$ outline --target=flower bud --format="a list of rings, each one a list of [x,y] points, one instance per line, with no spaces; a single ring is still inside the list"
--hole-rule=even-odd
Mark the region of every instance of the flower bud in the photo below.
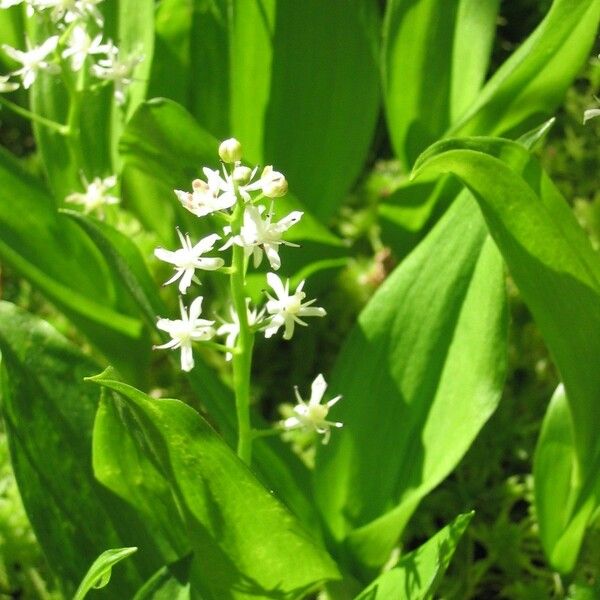
[[[240,165],[234,168],[233,173],[233,177],[234,181],[238,184],[243,185],[249,182],[252,175],[252,171],[249,167]]]
[[[242,150],[240,142],[234,138],[229,138],[221,143],[218,150],[221,160],[226,163],[234,163],[240,160],[242,155]]]
[[[261,184],[264,195],[270,198],[275,198],[283,196],[287,193],[288,187],[287,181],[283,174],[273,170],[272,166],[267,166],[263,171],[261,178]]]

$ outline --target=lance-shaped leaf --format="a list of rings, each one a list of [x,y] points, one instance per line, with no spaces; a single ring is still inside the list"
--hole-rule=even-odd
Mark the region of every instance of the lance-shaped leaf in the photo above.
[[[539,524],[541,542],[551,564],[561,572],[570,572],[575,565],[589,518],[597,505],[599,488],[595,494],[580,494],[581,475],[575,450],[573,424],[564,388],[560,384],[551,400],[543,422],[535,453],[533,473],[534,477],[536,513]]]
[[[355,600],[386,600],[393,598],[400,600],[427,600],[432,598],[452,558],[458,543],[473,517],[473,513],[467,513],[459,516],[450,524],[437,533],[420,547],[402,557],[396,566],[375,579]]]
[[[594,488],[600,473],[599,457],[600,449],[597,420],[597,403],[600,392],[600,373],[595,366],[600,352],[600,337],[589,334],[600,327],[600,263],[586,236],[560,193],[534,159],[518,144],[505,140],[486,138],[472,138],[463,140],[451,140],[434,145],[417,162],[416,175],[452,172],[470,189],[477,199],[491,233],[502,253],[525,301],[532,312],[559,370],[565,387],[572,427],[576,466],[572,477],[559,476],[555,481],[574,487],[571,491],[563,489],[556,495],[570,498],[574,518],[594,494]],[[564,511],[552,517],[546,509],[540,515],[545,547],[551,559],[555,551],[548,546],[558,543],[557,522],[565,524]],[[549,439],[555,437],[555,418],[549,416],[545,428]],[[563,401],[556,400],[550,413],[558,412]],[[538,498],[541,489],[549,490],[547,482],[538,482]],[[556,561],[556,567],[564,570],[569,561]],[[543,523],[544,516],[550,516],[554,523]],[[565,442],[565,429],[559,436]]]
[[[409,0],[391,0],[387,3],[384,27],[383,68],[384,99],[391,138],[396,154],[405,166],[410,166],[423,149],[441,137],[448,127],[475,99],[483,83],[488,66],[495,29],[499,0],[423,0],[416,2]]]
[[[115,273],[111,272],[104,257],[83,233],[65,217],[57,213],[52,199],[44,189],[13,160],[6,154],[0,152],[0,257],[20,274],[41,290],[123,374],[139,381],[149,357],[150,343],[137,316],[138,312]]]
[[[335,542],[344,543],[352,561],[371,569],[382,566],[422,497],[444,479],[457,464],[498,404],[504,379],[506,362],[506,314],[502,260],[487,232],[474,200],[464,192],[430,234],[384,283],[361,314],[358,323],[343,348],[333,374],[330,390],[344,397],[333,409],[332,420],[344,422],[344,427],[333,434],[329,445],[321,447],[317,457],[315,492],[318,502]]]
[[[131,472],[124,468],[119,483],[109,475],[123,466],[123,457],[109,442],[111,438],[127,440],[127,444],[136,448],[139,456],[152,463],[157,477],[162,477],[177,502],[195,554],[191,567],[192,586],[208,593],[209,597],[228,598],[268,597],[276,593],[285,597],[309,590],[325,580],[337,579],[338,573],[334,563],[320,546],[312,540],[301,524],[258,481],[233,452],[194,410],[177,400],[155,400],[129,386],[113,379],[109,370],[92,380],[116,392],[106,403],[113,402],[132,417],[122,421],[119,428],[113,418],[108,428],[102,411],[98,413],[94,446],[94,467],[101,481],[129,501],[136,502],[129,494],[123,492],[123,485],[136,485]],[[150,495],[145,501],[150,502],[154,499]]]
[[[2,412],[9,442],[12,464],[25,508],[38,540],[65,593],[69,596],[73,593],[91,564],[101,552],[110,547],[139,546],[141,550],[115,574],[114,585],[126,595],[131,593],[164,562],[177,557],[172,553],[161,554],[145,525],[128,505],[99,484],[93,475],[91,454],[92,428],[99,399],[99,391],[82,380],[98,370],[98,365],[83,355],[47,323],[6,302],[0,302],[0,350],[2,354]],[[98,598],[111,598],[115,595],[100,592]]]
[[[373,135],[379,107],[378,39],[379,31],[377,3],[373,0],[354,0],[323,2],[319,0],[250,2],[237,0],[232,3],[230,31],[230,99],[232,132],[246,147],[249,161],[272,163],[287,176],[291,188],[312,213],[322,218],[331,216],[362,169]]]
[[[600,16],[600,4],[595,0],[554,0],[549,13],[538,27],[490,79],[467,112],[451,127],[448,135],[483,135],[522,134],[524,130],[552,114],[562,99],[567,89],[587,59],[596,38]]]

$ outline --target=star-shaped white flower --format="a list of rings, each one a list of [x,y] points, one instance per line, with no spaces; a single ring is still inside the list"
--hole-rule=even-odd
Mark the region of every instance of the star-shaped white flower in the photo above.
[[[287,418],[281,423],[281,427],[287,430],[304,429],[313,430],[320,434],[324,435],[323,440],[323,444],[327,444],[329,440],[331,427],[341,428],[344,423],[326,420],[330,409],[330,408],[342,398],[340,394],[324,404],[321,403],[324,395],[327,388],[327,384],[322,374],[319,374],[312,383],[311,388],[311,395],[308,401],[303,400],[296,386],[294,389],[298,404],[293,408],[294,416]]]
[[[73,71],[79,71],[83,66],[87,57],[91,55],[102,54],[108,54],[111,50],[111,44],[107,43],[102,44],[102,34],[98,34],[92,39],[83,25],[75,25],[69,38],[69,42],[68,46],[62,53],[62,57],[66,59],[71,57],[71,67]]]
[[[11,92],[19,88],[19,84],[15,82],[10,81],[9,76],[4,76],[0,75],[0,93],[6,93]]]
[[[59,71],[59,66],[46,60],[49,54],[55,50],[60,36],[55,35],[47,39],[39,46],[31,48],[27,39],[26,41],[29,51],[22,51],[14,48],[6,44],[2,45],[3,50],[9,57],[23,65],[20,69],[15,71],[10,75],[21,75],[23,86],[26,90],[34,83],[38,72],[43,70],[54,71]]]
[[[97,7],[103,0],[30,0],[34,8],[39,11],[51,10],[51,19],[55,22],[62,20],[66,23],[71,23],[77,20],[90,16],[94,19],[98,26],[102,26],[103,22],[103,18]]]
[[[92,66],[92,71],[93,75],[100,79],[107,81],[112,81],[114,85],[114,96],[117,104],[122,105],[125,103],[125,93],[126,89],[133,81],[133,73],[137,65],[143,60],[143,56],[136,54],[132,54],[125,58],[118,57],[120,53],[117,47],[111,44],[110,50],[106,58],[102,59],[96,64]]]
[[[82,205],[85,214],[88,214],[95,210],[101,209],[106,205],[113,205],[119,203],[119,198],[107,192],[116,185],[116,176],[110,176],[105,178],[95,177],[90,184],[84,180],[84,184],[86,188],[85,193],[75,193],[71,194],[65,198],[66,202]]]
[[[266,305],[267,312],[272,316],[265,330],[265,337],[269,338],[277,332],[284,325],[283,339],[290,340],[294,332],[295,322],[304,326],[308,325],[299,317],[322,317],[327,314],[324,308],[310,306],[317,300],[313,299],[307,302],[303,302],[306,295],[302,290],[305,282],[303,281],[299,284],[294,294],[289,295],[289,280],[283,285],[282,280],[274,273],[268,273],[266,279],[278,298],[274,298],[268,293],[269,300]]]
[[[163,248],[158,248],[153,252],[159,260],[173,264],[175,267],[175,275],[163,284],[167,285],[174,282],[179,279],[179,291],[184,295],[190,286],[195,274],[195,269],[208,270],[214,270],[218,269],[224,265],[224,260],[220,258],[202,257],[202,255],[212,250],[216,241],[221,238],[215,234],[210,235],[202,239],[197,244],[192,245],[189,235],[183,234],[178,230],[177,231],[182,247],[175,251],[170,251]]]
[[[247,256],[253,255],[254,268],[257,268],[261,263],[264,250],[272,269],[278,270],[282,264],[279,255],[279,246],[283,244],[291,246],[299,246],[282,239],[283,234],[291,227],[299,221],[303,214],[301,211],[294,211],[275,223],[270,222],[273,214],[269,213],[264,220],[261,214],[266,210],[264,206],[255,207],[251,205],[245,206],[243,223],[239,235],[232,237],[221,249],[225,249],[234,243],[244,248]]]
[[[192,370],[194,366],[194,361],[192,347],[192,342],[205,341],[212,339],[216,333],[213,327],[214,321],[200,319],[201,309],[203,297],[199,296],[190,304],[189,315],[180,297],[181,319],[172,320],[160,318],[157,323],[157,328],[168,333],[172,338],[169,342],[155,347],[155,349],[181,349],[181,366],[182,370],[188,372]]]
[[[237,314],[232,306],[230,311],[232,322],[225,322],[218,328],[216,332],[218,336],[226,336],[225,345],[229,348],[234,348],[240,331],[239,319]],[[246,299],[246,305],[248,325],[251,327],[260,322],[264,316],[264,309],[258,312],[257,308],[250,309],[250,299]],[[230,361],[232,357],[231,352],[227,352],[225,355],[225,360]]]
[[[217,211],[224,210],[232,207],[236,202],[236,195],[231,191],[222,192],[221,185],[221,178],[218,172],[204,167],[203,171],[208,181],[196,179],[192,182],[192,193],[179,190],[173,190],[184,207],[196,216],[201,217]]]

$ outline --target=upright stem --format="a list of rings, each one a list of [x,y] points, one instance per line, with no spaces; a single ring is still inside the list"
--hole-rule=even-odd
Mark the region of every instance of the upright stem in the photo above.
[[[75,87],[69,86],[70,101],[67,125],[67,141],[73,162],[82,170],[84,162],[81,141],[81,128],[80,123],[82,108],[83,92],[85,88],[85,69],[82,68],[78,73],[77,80]]]
[[[232,358],[233,376],[238,427],[238,439],[237,454],[246,464],[251,464],[252,444],[252,433],[250,421],[250,382],[254,336],[248,322],[245,288],[245,256],[243,247],[234,244],[232,251],[232,272],[230,280],[232,300],[239,324],[239,334],[237,338],[235,351]],[[234,210],[231,226],[233,236],[238,235],[242,226],[244,213],[244,201],[238,196],[237,204]]]

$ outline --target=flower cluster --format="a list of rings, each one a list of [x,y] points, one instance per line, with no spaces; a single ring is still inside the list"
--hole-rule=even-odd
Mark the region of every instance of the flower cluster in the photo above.
[[[314,306],[315,300],[307,300],[303,280],[292,292],[289,279],[284,280],[275,273],[281,266],[280,250],[283,245],[298,246],[284,239],[286,232],[302,219],[303,212],[295,210],[279,219],[274,217],[274,208],[278,198],[287,193],[287,181],[282,174],[267,166],[259,173],[258,168],[251,169],[241,163],[241,146],[237,140],[229,139],[220,144],[219,153],[222,163],[221,170],[203,169],[204,178],[192,181],[191,191],[173,190],[183,207],[199,218],[214,217],[210,222],[220,221],[226,225],[221,230],[197,240],[178,230],[180,247],[176,249],[157,248],[154,253],[158,259],[171,265],[175,271],[164,285],[177,283],[180,294],[187,295],[193,283],[200,284],[198,276],[199,271],[215,271],[227,274],[231,278],[232,304],[228,318],[200,319],[200,313],[203,297],[198,295],[190,304],[189,313],[180,295],[181,318],[172,320],[160,318],[156,326],[169,335],[171,340],[155,348],[180,349],[181,370],[188,371],[194,367],[193,344],[204,342],[225,353],[225,359],[233,362],[234,373],[236,368],[236,354],[244,352],[242,337],[261,332],[269,339],[282,330],[282,339],[291,340],[296,325],[306,326],[305,318],[326,316],[323,307]],[[326,386],[321,374],[313,384],[311,399],[306,404],[296,392],[299,403],[295,409],[295,416],[281,422],[280,427],[287,430],[309,429],[329,436],[329,428],[342,425],[326,420],[328,410],[340,397],[320,405]],[[246,271],[261,266],[264,257],[271,269],[265,276],[269,287],[263,306],[254,306],[244,292]],[[226,251],[232,259],[228,264],[223,257]],[[219,336],[224,338],[222,344],[212,341]],[[213,327],[217,320],[221,325]]]
[[[0,75],[0,92],[12,92],[21,85],[27,90],[35,81],[39,72],[60,73],[64,65],[68,65],[71,72],[80,73],[85,69],[85,74],[95,77],[98,85],[113,83],[115,99],[120,105],[126,102],[126,87],[132,83],[134,69],[143,57],[136,55],[122,57],[119,49],[111,40],[103,41],[103,18],[98,6],[103,0],[0,0],[0,9],[6,9],[19,4],[26,4],[28,16],[37,15],[41,18],[49,18],[56,26],[56,33],[35,47],[26,39],[26,50],[20,50],[3,43],[2,48],[6,55],[21,66],[7,75]]]

